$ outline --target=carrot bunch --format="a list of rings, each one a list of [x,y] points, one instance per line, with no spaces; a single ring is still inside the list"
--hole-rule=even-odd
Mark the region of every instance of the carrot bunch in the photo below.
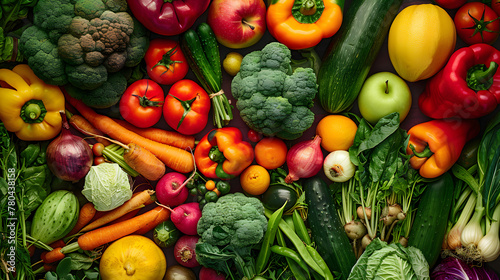
[[[111,138],[124,143],[133,143],[142,148],[141,150],[137,149],[135,153],[142,153],[133,155],[136,158],[142,158],[148,151],[160,160],[168,167],[176,171],[183,173],[188,173],[194,170],[194,160],[190,152],[182,148],[158,142],[149,138],[155,138],[155,134],[150,132],[153,130],[148,130],[148,138],[126,128],[121,124],[114,120],[106,116],[99,114],[79,100],[73,98],[65,93],[66,100],[94,127],[99,131],[107,135]],[[194,138],[191,136],[185,136],[177,133],[169,132],[167,136],[158,136],[162,138],[170,137],[171,142],[179,146],[186,147],[194,146]],[[140,166],[149,162],[143,159],[141,163],[135,168],[142,168],[143,171],[152,168],[148,166]],[[154,133],[160,133],[157,128]],[[140,132],[140,130],[135,131]]]

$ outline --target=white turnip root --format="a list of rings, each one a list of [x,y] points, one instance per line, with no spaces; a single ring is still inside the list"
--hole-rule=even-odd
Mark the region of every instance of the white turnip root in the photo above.
[[[348,223],[344,225],[344,229],[348,237],[352,240],[356,240],[361,238],[365,235],[367,234],[367,229],[365,225],[359,221],[355,221],[353,220]]]
[[[194,268],[192,267],[200,266],[196,258],[195,248],[198,241],[200,237],[196,235],[182,235],[179,239],[174,246],[174,256],[177,262],[181,265],[185,267]]]
[[[358,206],[358,208],[356,210],[357,215],[360,219],[364,220],[365,218],[363,208],[362,206]],[[365,209],[366,215],[368,220],[370,220],[372,215],[372,211],[370,207],[365,207]]]

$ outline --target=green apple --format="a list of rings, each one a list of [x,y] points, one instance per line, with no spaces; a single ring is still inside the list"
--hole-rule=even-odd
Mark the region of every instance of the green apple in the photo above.
[[[412,102],[412,98],[410,89],[405,81],[396,74],[389,72],[378,72],[366,79],[358,96],[358,106],[362,117],[372,124],[374,124],[381,118],[393,112],[399,112],[401,123],[406,117],[410,110]]]

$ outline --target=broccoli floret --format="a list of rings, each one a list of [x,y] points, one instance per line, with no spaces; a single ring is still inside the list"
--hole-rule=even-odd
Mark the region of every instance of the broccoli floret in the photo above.
[[[261,51],[253,51],[243,57],[239,72],[237,73],[243,78],[245,78],[252,75],[257,72],[261,71]]]
[[[20,38],[20,50],[27,49],[25,56],[34,73],[47,83],[57,85],[64,85],[68,83],[72,86],[84,90],[97,90],[106,97],[107,93],[103,90],[98,90],[98,87],[113,88],[107,84],[111,73],[115,73],[127,68],[132,68],[140,63],[149,45],[148,31],[136,20],[129,14],[126,0],[39,0],[34,9],[34,25],[32,30]],[[109,99],[115,100],[114,89],[110,94]],[[82,98],[83,102],[88,102],[89,98]],[[51,44],[47,45],[48,40]]]
[[[288,74],[291,74],[292,70],[291,65],[291,51],[283,44],[276,42],[271,42],[264,47],[261,52],[261,67],[266,68],[275,69]]]
[[[314,123],[314,114],[310,109],[313,105],[313,101],[318,89],[315,72],[310,68],[297,68],[294,72],[290,72],[291,67],[290,50],[284,45],[275,41],[267,45],[260,51],[251,52],[243,58],[240,71],[232,80],[231,89],[233,96],[236,100],[236,107],[240,112],[241,118],[250,128],[267,136],[277,136],[290,141],[299,137]]]
[[[118,103],[123,93],[127,87],[127,81],[125,76],[122,69],[122,71],[115,73],[109,74],[107,81],[101,86],[93,90],[84,90],[71,85],[66,86],[65,88],[69,95],[73,97],[80,100],[89,106],[95,108],[108,108]]]
[[[264,215],[264,207],[258,198],[252,197],[248,197],[241,193],[235,193],[222,196],[215,202],[207,203],[202,210],[202,216],[199,221],[197,227],[198,234],[201,236],[202,241],[214,245],[220,246],[231,245],[237,248],[251,246],[259,243],[263,237],[267,227],[267,219]]]
[[[64,63],[58,54],[57,46],[50,41],[48,37],[48,34],[36,26],[29,26],[22,34],[20,40],[25,42],[24,44],[20,44],[19,48],[26,58],[29,66],[34,71],[35,75],[49,84],[58,85],[63,85],[68,83],[68,78],[64,69]]]
[[[305,106],[309,108],[313,106],[313,100],[317,92],[318,88],[316,81],[316,76],[312,68],[297,68],[291,76],[287,76],[284,85],[283,95],[292,105],[297,106]]]

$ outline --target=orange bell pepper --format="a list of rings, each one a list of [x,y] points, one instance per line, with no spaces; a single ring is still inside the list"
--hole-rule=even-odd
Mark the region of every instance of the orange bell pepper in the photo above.
[[[480,130],[480,125],[477,119],[464,120],[462,119],[442,119],[438,120],[433,120],[415,125],[408,132],[410,137],[406,151],[408,155],[413,155],[410,159],[410,164],[414,169],[418,169],[421,176],[425,178],[435,178],[447,172],[455,163],[458,159],[465,144],[470,140],[477,136]]]
[[[196,147],[194,154],[196,165],[200,172],[205,176],[209,178],[229,179],[239,175],[242,171],[252,163],[254,159],[254,152],[250,143],[242,140],[242,133],[238,128],[234,127],[223,127],[225,128],[213,129],[202,138]]]
[[[340,28],[343,18],[342,12],[344,4],[344,0],[306,0],[302,1],[290,0],[272,0],[268,8],[266,16],[267,26],[272,36],[292,50],[296,50],[308,48],[316,46],[323,38],[327,38],[333,36]]]

